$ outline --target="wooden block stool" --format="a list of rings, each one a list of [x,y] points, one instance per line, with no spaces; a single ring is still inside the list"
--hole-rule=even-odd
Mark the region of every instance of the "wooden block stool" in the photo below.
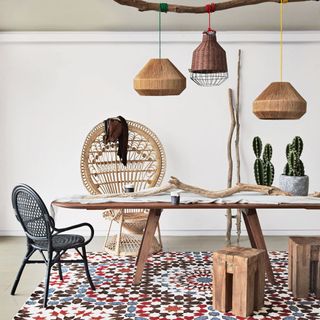
[[[320,298],[320,237],[289,237],[288,254],[288,287],[293,293],[294,297],[299,298],[304,298],[308,296],[309,292],[315,294],[317,298]]]
[[[213,275],[214,279],[213,290],[213,305],[215,309],[225,313],[231,310],[234,315],[245,317],[250,316],[254,310],[258,310],[264,306],[265,267],[264,256],[265,251],[260,249],[233,247],[228,247],[213,253]]]

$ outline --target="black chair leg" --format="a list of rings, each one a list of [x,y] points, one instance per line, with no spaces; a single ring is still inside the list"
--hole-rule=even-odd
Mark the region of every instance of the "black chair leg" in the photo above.
[[[94,285],[89,271],[87,258],[86,253],[86,251],[85,246],[82,246],[83,257],[84,265],[87,277],[92,290],[95,290],[96,289]]]
[[[49,286],[50,280],[50,276],[52,264],[52,251],[48,251],[47,268],[46,278],[45,283],[45,287],[44,298],[43,307],[45,308],[47,307],[48,295]]]
[[[63,281],[63,277],[61,265],[61,263],[59,260],[58,265],[59,277],[61,281]],[[60,261],[61,255],[60,257],[60,252],[58,252],[59,259]]]
[[[31,247],[32,246],[28,246],[27,251],[27,252],[24,258],[21,266],[19,270],[15,280],[13,286],[11,290],[11,295],[14,295],[19,282],[24,269],[26,264],[32,255],[35,251],[36,250]]]
[[[59,277],[62,282],[63,280],[63,276],[62,271],[61,264],[59,261],[58,263]]]

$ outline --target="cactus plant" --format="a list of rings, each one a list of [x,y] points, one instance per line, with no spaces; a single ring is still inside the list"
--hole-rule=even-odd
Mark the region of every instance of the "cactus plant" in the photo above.
[[[273,182],[274,178],[274,167],[271,162],[272,154],[272,147],[270,144],[266,144],[264,148],[260,137],[256,136],[253,140],[253,148],[256,159],[254,165],[254,171],[256,183],[260,185],[266,185],[271,186]],[[263,155],[261,160],[262,148],[263,150]]]
[[[260,158],[262,151],[262,142],[260,138],[261,137],[256,136],[255,138],[254,136],[253,143],[253,149],[256,156],[256,158]]]
[[[303,148],[303,142],[301,138],[302,137],[297,136],[293,139],[292,143],[287,145],[286,150],[287,163],[286,163],[283,174],[289,176],[305,176],[304,165],[300,158]]]
[[[291,146],[292,146],[292,149],[296,150],[297,154],[298,152],[298,157],[302,157],[301,156],[303,149],[303,141],[301,137],[297,136],[293,139]]]

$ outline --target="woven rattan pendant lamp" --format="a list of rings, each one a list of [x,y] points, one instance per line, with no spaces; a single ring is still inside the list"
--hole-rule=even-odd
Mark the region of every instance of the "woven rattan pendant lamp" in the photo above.
[[[283,0],[280,3],[280,82],[273,82],[253,101],[253,113],[260,119],[273,120],[296,119],[300,118],[306,113],[307,103],[303,98],[289,82],[283,82],[282,78],[283,68],[282,66],[283,54]]]
[[[169,6],[165,3],[160,3],[159,20],[159,59],[150,59],[147,63],[136,76],[134,79],[134,88],[140,95],[147,96],[156,96],[179,95],[186,87],[186,79],[183,74],[179,71],[169,59],[165,59],[161,58],[161,12],[167,12]]]
[[[211,13],[215,11],[215,4],[213,3],[206,6],[208,14],[209,20],[208,31],[203,32],[203,37],[202,41],[198,47],[194,50],[192,60],[192,65],[190,71],[190,77],[194,82],[200,86],[217,86],[224,82],[228,77],[228,71],[226,54],[225,50],[221,47],[217,41],[216,36],[216,32],[211,29],[211,24],[210,17]]]

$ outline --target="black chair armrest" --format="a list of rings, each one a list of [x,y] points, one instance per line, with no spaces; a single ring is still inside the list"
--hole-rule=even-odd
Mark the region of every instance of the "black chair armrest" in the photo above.
[[[89,228],[91,233],[89,238],[84,242],[84,245],[88,244],[92,239],[94,235],[94,230],[91,224],[87,223],[82,223],[80,224],[79,224],[71,226],[64,228],[55,228],[53,229],[54,231],[53,235],[55,235],[71,230],[83,227],[87,227]]]

